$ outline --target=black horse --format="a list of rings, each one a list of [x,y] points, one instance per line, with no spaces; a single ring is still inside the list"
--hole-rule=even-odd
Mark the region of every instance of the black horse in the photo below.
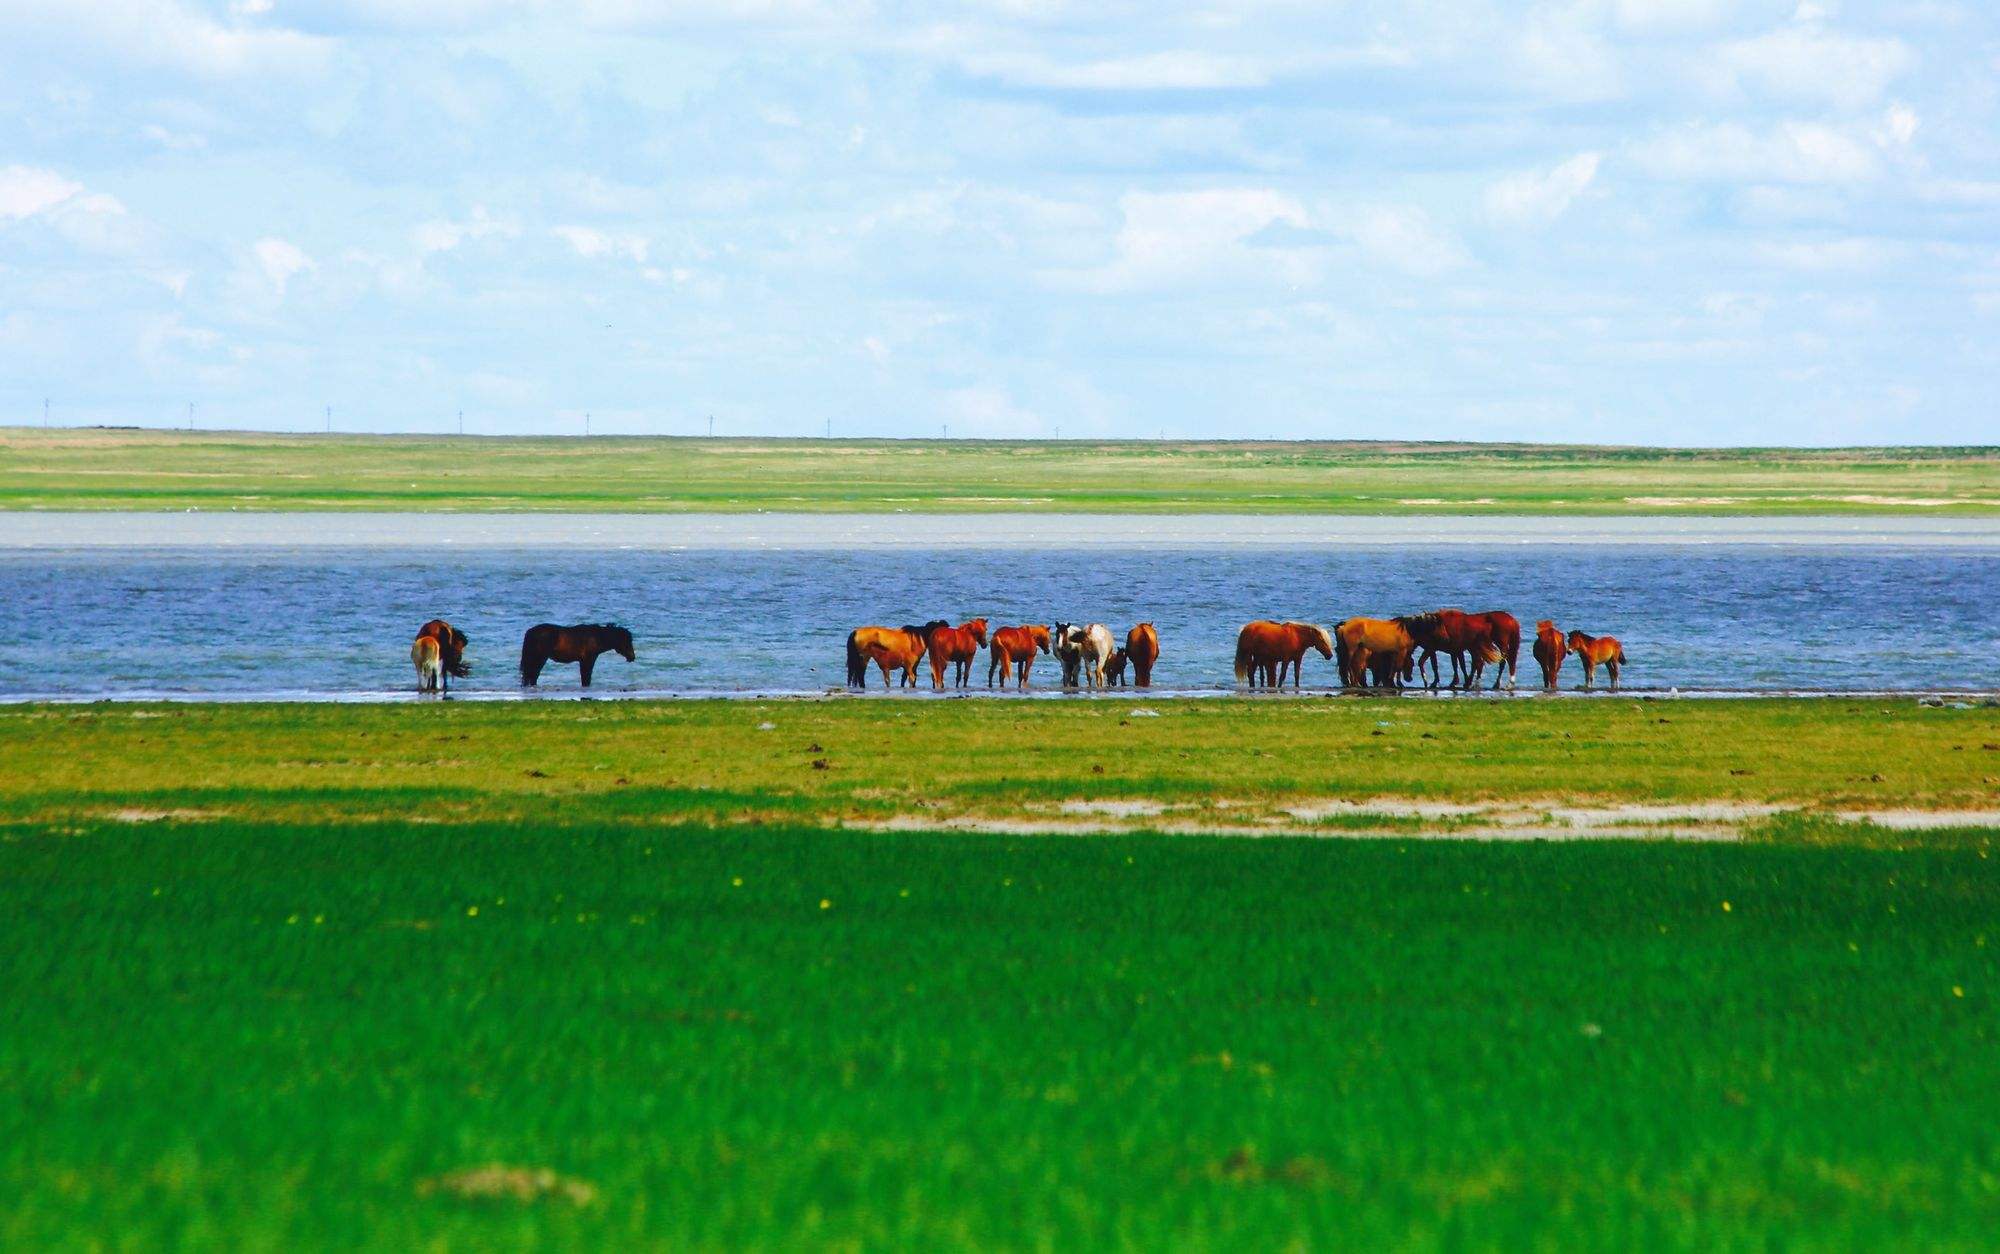
[[[590,687],[595,662],[601,653],[615,652],[629,662],[635,660],[632,636],[628,629],[614,624],[585,624],[566,626],[542,623],[528,629],[523,638],[520,666],[521,683],[525,686],[535,686],[545,663],[579,663],[581,687]]]

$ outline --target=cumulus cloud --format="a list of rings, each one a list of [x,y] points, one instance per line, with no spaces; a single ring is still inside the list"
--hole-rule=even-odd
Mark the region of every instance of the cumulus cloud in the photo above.
[[[1601,161],[1601,153],[1584,151],[1546,171],[1530,171],[1508,176],[1490,185],[1484,198],[1489,214],[1504,222],[1524,224],[1546,224],[1561,216],[1595,180]]]
[[[1835,32],[1810,18],[1759,36],[1727,42],[1704,56],[1705,75],[1712,88],[1725,94],[1756,93],[1782,100],[1850,109],[1867,108],[1882,99],[1891,84],[1915,63],[1911,49],[1897,38],[1865,38]]]
[[[420,253],[427,254],[449,252],[467,242],[490,238],[517,238],[520,234],[520,225],[512,220],[495,217],[483,206],[475,206],[468,218],[462,221],[438,219],[419,224],[412,232],[412,240]]]
[[[552,228],[554,234],[567,242],[578,255],[590,259],[624,259],[643,264],[648,260],[651,242],[644,235],[632,233],[609,232],[589,227],[574,225],[562,225]]]
[[[1655,135],[1634,145],[1630,153],[1637,167],[1657,177],[1692,181],[1771,182],[1833,184],[1866,182],[1881,176],[1886,150],[1894,148],[1915,132],[1915,115],[1892,112],[1881,128],[1786,120],[1762,131],[1737,122],[1684,125]]]
[[[296,245],[277,237],[266,237],[253,244],[252,253],[258,270],[278,295],[283,295],[291,279],[299,274],[317,268],[314,260]]]
[[[1119,200],[1123,220],[1113,243],[1114,258],[1106,264],[1066,278],[1074,284],[1098,292],[1132,291],[1204,283],[1251,282],[1264,283],[1296,277],[1300,264],[1290,249],[1254,247],[1249,239],[1275,224],[1304,229],[1310,225],[1308,214],[1297,197],[1268,188],[1221,188],[1181,192],[1129,192]]]
[[[246,21],[263,15],[255,7],[237,13],[238,22],[223,24],[200,9],[172,0],[0,0],[0,25],[16,44],[39,44],[65,50],[80,46],[124,64],[183,71],[203,76],[220,77],[271,71],[291,72],[323,68],[334,47],[329,39],[283,28],[269,28]]]

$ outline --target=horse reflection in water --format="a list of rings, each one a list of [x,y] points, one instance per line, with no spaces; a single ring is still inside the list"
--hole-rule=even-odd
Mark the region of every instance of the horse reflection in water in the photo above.
[[[549,662],[579,664],[581,687],[590,687],[595,661],[604,652],[614,652],[629,662],[636,660],[630,630],[615,624],[586,624],[566,626],[544,623],[530,628],[524,635],[520,664],[521,683],[525,686],[535,686],[543,667]]]

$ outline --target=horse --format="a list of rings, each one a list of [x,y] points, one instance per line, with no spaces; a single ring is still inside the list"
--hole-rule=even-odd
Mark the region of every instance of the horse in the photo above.
[[[993,631],[989,641],[989,687],[993,686],[995,674],[999,676],[1001,688],[1005,688],[1010,665],[1014,667],[1017,688],[1025,687],[1036,653],[1050,653],[1050,630],[1043,625],[1025,625],[1017,627],[1004,627]]]
[[[866,688],[868,664],[872,661],[880,667],[886,688],[891,686],[890,676],[894,670],[902,673],[902,687],[915,686],[918,666],[928,652],[928,634],[931,627],[943,625],[941,619],[924,626],[904,625],[900,627],[865,626],[851,631],[847,639],[847,681],[850,687]]]
[[[1620,642],[1612,636],[1593,637],[1574,629],[1567,636],[1568,647],[1580,658],[1585,674],[1584,689],[1593,687],[1595,671],[1599,665],[1604,665],[1609,672],[1610,686],[1614,692],[1618,686],[1620,669],[1627,661]]]
[[[418,638],[429,637],[436,639],[439,645],[442,665],[448,676],[462,678],[469,676],[469,667],[464,661],[464,652],[469,642],[467,636],[444,619],[434,619],[425,623],[418,632]]]
[[[1334,630],[1341,684],[1348,687],[1364,687],[1371,673],[1378,679],[1378,686],[1397,687],[1408,668],[1417,643],[1410,632],[1400,621],[1353,617],[1338,624]]]
[[[1316,649],[1328,660],[1334,656],[1333,640],[1327,630],[1314,624],[1257,620],[1240,629],[1235,661],[1236,682],[1255,687],[1261,677],[1266,687],[1282,687],[1287,666],[1294,669],[1294,687],[1301,685],[1302,658],[1308,648]]]
[[[1503,677],[1510,689],[1515,688],[1518,677],[1518,655],[1521,639],[1521,628],[1518,620],[1508,612],[1502,610],[1485,612],[1470,616],[1477,623],[1482,623],[1486,629],[1487,650],[1475,655],[1474,678],[1475,683],[1486,663],[1498,662],[1493,689],[1499,690]]]
[[[1135,686],[1143,688],[1151,686],[1152,671],[1160,652],[1158,636],[1152,622],[1136,624],[1128,633],[1125,649],[1133,671]]]
[[[440,644],[435,637],[420,635],[415,638],[411,650],[411,659],[418,677],[417,690],[421,692],[438,692],[445,673]]]
[[[1498,661],[1501,665],[1494,687],[1516,666],[1520,633],[1518,621],[1502,610],[1471,615],[1457,609],[1442,609],[1428,613],[1395,619],[1409,630],[1421,651],[1412,669],[1420,674],[1426,661],[1431,665],[1429,686],[1437,687],[1440,677],[1435,657],[1442,653],[1451,659],[1453,670],[1452,688],[1475,686],[1485,666]]]
[[[1056,655],[1063,663],[1065,687],[1074,687],[1085,683],[1092,688],[1104,687],[1105,668],[1114,650],[1110,629],[1099,622],[1081,626],[1073,624],[1057,623],[1053,646]]]
[[[1125,672],[1131,656],[1126,648],[1116,648],[1106,664],[1104,673],[1107,686],[1125,686]]]
[[[581,687],[590,687],[595,662],[602,653],[615,652],[629,662],[636,660],[630,630],[615,624],[585,624],[566,626],[544,623],[530,628],[523,636],[520,664],[522,686],[535,686],[545,663],[579,663]]]
[[[956,687],[968,687],[970,666],[979,649],[987,643],[987,619],[975,618],[955,628],[942,621],[932,624],[927,632],[927,643],[935,689],[943,690],[946,665],[954,666]]]
[[[1536,639],[1533,648],[1533,655],[1542,672],[1544,690],[1551,691],[1557,689],[1559,672],[1569,651],[1569,647],[1564,636],[1551,620],[1544,619],[1537,623]]]

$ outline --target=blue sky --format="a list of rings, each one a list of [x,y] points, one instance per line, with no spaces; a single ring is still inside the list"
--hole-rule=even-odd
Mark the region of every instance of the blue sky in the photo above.
[[[373,429],[549,432],[699,432],[856,435],[1392,437],[1673,443],[2000,442],[2000,16],[1986,3],[1709,0],[1176,4],[1155,0],[827,3],[803,0],[0,0],[0,420],[135,423],[257,427]]]

